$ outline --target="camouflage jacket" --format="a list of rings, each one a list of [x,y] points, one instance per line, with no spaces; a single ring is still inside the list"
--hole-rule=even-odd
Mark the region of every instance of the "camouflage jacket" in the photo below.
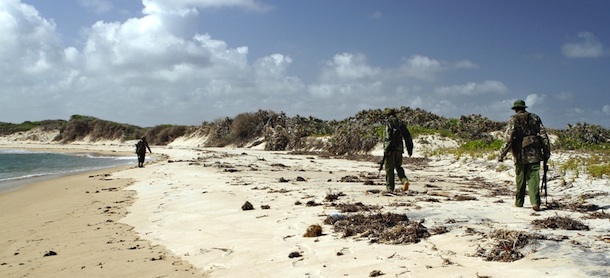
[[[140,141],[136,143],[136,154],[145,154],[147,148],[152,154],[152,152],[150,149],[150,147],[146,141],[140,140]]]
[[[410,157],[412,155],[413,147],[413,143],[411,135],[405,123],[401,120],[400,120],[395,116],[390,116],[387,121],[384,131],[384,151],[400,151],[401,153],[404,151],[404,147],[406,144],[407,151]],[[396,133],[398,132],[397,136],[398,140],[392,145],[392,134]],[[404,145],[402,144],[404,139]]]
[[[544,160],[548,160],[550,156],[550,142],[548,136],[540,118],[535,114],[524,111],[519,111],[510,118],[504,136],[505,142],[501,149],[499,159],[502,161],[510,149],[515,160],[515,164],[522,164],[537,163]]]

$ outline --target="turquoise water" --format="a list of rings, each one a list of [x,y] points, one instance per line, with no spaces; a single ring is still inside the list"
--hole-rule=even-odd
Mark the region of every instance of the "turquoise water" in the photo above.
[[[25,182],[29,179],[55,176],[107,168],[137,163],[137,159],[135,155],[130,157],[122,156],[105,156],[97,154],[67,154],[43,152],[37,152],[24,150],[8,149],[0,149],[0,191],[6,191],[6,187],[13,185],[17,182]]]

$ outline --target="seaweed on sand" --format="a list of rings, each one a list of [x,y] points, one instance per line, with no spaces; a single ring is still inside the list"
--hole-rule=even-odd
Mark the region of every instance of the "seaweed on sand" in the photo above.
[[[371,243],[394,244],[399,244],[418,243],[420,239],[429,237],[430,234],[425,226],[422,225],[423,221],[410,221],[405,214],[386,213],[364,214],[359,213],[340,218],[329,216],[323,223],[332,225],[335,232],[342,233],[344,237],[349,237],[354,236],[360,238],[365,238],[369,239]]]
[[[607,213],[602,210],[601,212],[593,212],[589,213],[583,217],[586,219],[610,219],[610,214]]]
[[[533,240],[540,239],[540,236],[520,231],[496,230],[489,235],[490,239],[494,240],[494,244],[489,248],[479,247],[474,255],[484,258],[487,261],[512,262],[520,259],[525,256],[519,251]]]
[[[343,192],[333,193],[334,192],[329,192],[326,196],[324,200],[325,201],[331,202],[335,201],[339,199],[339,197],[346,196]]]
[[[372,205],[366,205],[361,202],[357,202],[355,203],[344,203],[338,204],[335,206],[341,213],[352,212],[369,211],[380,210],[382,206]]]
[[[596,211],[600,209],[600,207],[594,204],[592,204],[576,201],[567,201],[561,200],[557,201],[555,200],[550,201],[552,202],[548,202],[547,207],[551,209],[560,210],[565,210],[584,213],[589,212]]]
[[[532,221],[532,225],[536,226],[538,228],[556,229],[575,230],[589,230],[588,226],[577,220],[572,219],[566,216],[553,216],[543,219],[537,219]]]

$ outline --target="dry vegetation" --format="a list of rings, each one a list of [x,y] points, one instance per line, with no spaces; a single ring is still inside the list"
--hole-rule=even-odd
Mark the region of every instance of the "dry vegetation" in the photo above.
[[[487,261],[491,261],[510,262],[518,260],[525,256],[519,251],[534,240],[542,239],[541,236],[520,231],[496,230],[489,235],[491,242],[490,246],[483,246],[478,248],[476,252],[476,256],[482,257]]]
[[[575,230],[589,230],[589,227],[580,221],[571,218],[566,216],[554,216],[543,219],[537,219],[532,221],[532,225],[538,228],[554,229]]]
[[[131,140],[146,136],[150,143],[156,145],[165,145],[180,137],[196,133],[208,136],[204,146],[217,147],[233,145],[240,147],[257,145],[265,143],[265,150],[287,150],[303,152],[315,151],[324,152],[330,155],[354,155],[365,154],[374,148],[381,140],[384,118],[383,109],[363,110],[354,116],[340,121],[326,121],[312,117],[292,116],[267,110],[239,114],[233,118],[226,117],[210,122],[204,122],[199,126],[162,125],[148,128],[102,120],[93,117],[77,115],[72,116],[69,121],[51,120],[36,122],[25,122],[20,124],[0,123],[0,135],[22,132],[35,128],[61,131],[55,140],[64,143],[87,139],[92,141],[105,140]],[[501,142],[492,136],[493,132],[502,131],[507,123],[492,121],[480,115],[469,115],[458,118],[447,118],[419,109],[401,107],[397,109],[397,116],[405,121],[414,137],[424,134],[435,134],[457,140],[463,145],[456,151],[465,152],[492,151],[498,149]],[[549,130],[558,137],[553,149],[571,150],[576,149],[593,150],[600,154],[601,162],[590,167],[593,174],[600,176],[609,174],[610,164],[602,163],[610,151],[610,131],[599,125],[578,124],[569,125],[566,130]]]
[[[354,237],[368,240],[372,243],[395,244],[399,244],[418,243],[421,239],[429,237],[431,235],[421,221],[410,221],[406,214],[386,213],[381,213],[365,214],[360,213],[337,216],[329,216],[324,220],[324,224],[332,225],[333,231],[341,234],[345,237]]]

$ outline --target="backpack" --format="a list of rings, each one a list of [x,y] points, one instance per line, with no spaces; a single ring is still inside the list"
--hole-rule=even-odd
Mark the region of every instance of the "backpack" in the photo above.
[[[399,121],[395,120],[390,120],[386,125],[386,129],[390,142],[388,146],[387,147],[388,150],[394,150],[398,148],[401,144],[402,136],[402,134],[400,130],[400,125]]]
[[[145,152],[145,148],[144,143],[143,141],[139,141],[135,146],[136,146],[136,153],[140,153]]]
[[[542,144],[540,139],[537,134],[538,132],[535,126],[530,125],[530,113],[523,113],[515,115],[515,121],[514,132],[512,138],[512,148],[513,154],[522,154],[526,148],[539,148]]]

